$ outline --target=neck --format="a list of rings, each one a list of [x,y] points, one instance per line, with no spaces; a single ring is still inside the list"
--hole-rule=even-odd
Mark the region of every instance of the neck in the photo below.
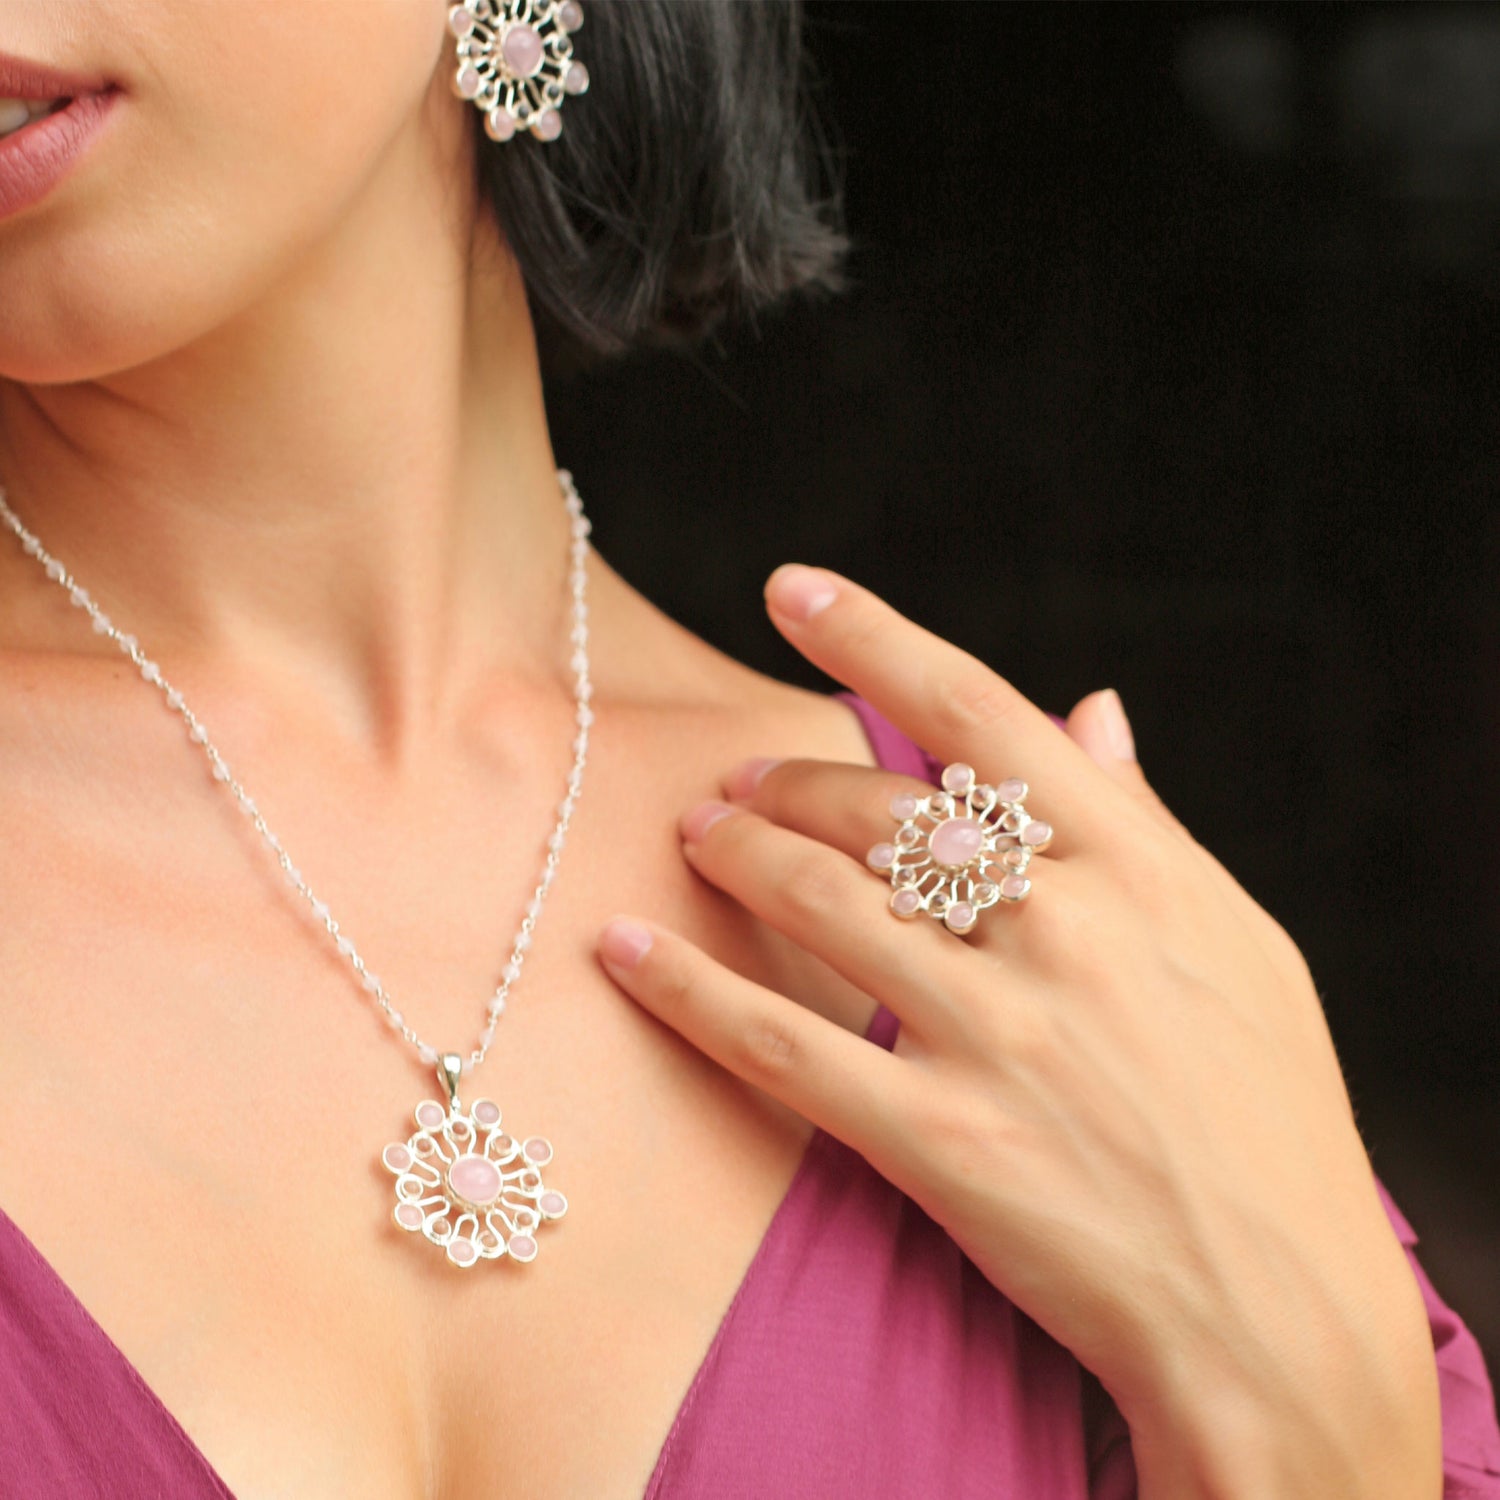
[[[521,280],[498,235],[468,205],[461,217],[444,197],[458,173],[387,171],[326,237],[232,320],[144,366],[70,383],[0,382],[0,475],[13,508],[116,619],[161,658],[190,652],[251,670],[304,675],[361,732],[397,740],[501,662],[566,683],[564,625],[567,526],[546,424],[534,336]],[[17,548],[0,547],[0,632],[102,648]],[[416,202],[412,182],[432,183]]]

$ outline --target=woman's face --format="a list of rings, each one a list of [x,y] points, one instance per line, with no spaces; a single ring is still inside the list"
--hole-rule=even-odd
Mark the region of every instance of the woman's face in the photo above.
[[[270,284],[342,232],[374,234],[395,215],[430,212],[439,180],[467,181],[457,168],[469,146],[469,108],[450,93],[451,58],[443,0],[15,0],[0,6],[0,53],[69,72],[98,72],[122,89],[102,131],[70,172],[42,201],[0,220],[0,377],[42,384],[100,377],[178,349],[252,304]]]

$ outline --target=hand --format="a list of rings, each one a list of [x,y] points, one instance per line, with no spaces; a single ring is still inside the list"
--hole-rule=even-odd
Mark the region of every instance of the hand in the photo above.
[[[1054,824],[1055,843],[1030,866],[1034,890],[1024,902],[988,909],[964,940],[927,917],[899,922],[863,856],[894,827],[887,808],[895,791],[933,789],[884,771],[803,759],[743,769],[725,785],[730,802],[696,807],[683,818],[684,854],[700,875],[896,1013],[902,1028],[889,1052],[724,967],[681,937],[639,919],[616,919],[601,936],[601,958],[626,993],[721,1064],[844,1141],[944,1227],[995,1286],[1101,1378],[1130,1424],[1144,1494],[1435,1494],[1440,1466],[1435,1368],[1422,1300],[1378,1196],[1316,991],[1300,953],[1281,928],[1175,820],[1106,733],[1104,694],[1083,700],[1065,732],[984,664],[908,622],[865,590],[829,572],[788,566],[767,585],[771,618],[797,649],[943,761],[965,761],[990,783],[1015,775],[1030,783],[1029,812]]]

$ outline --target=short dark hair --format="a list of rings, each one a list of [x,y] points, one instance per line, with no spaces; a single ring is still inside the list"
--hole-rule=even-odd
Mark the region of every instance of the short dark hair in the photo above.
[[[590,72],[588,92],[563,103],[561,137],[544,143],[522,132],[503,144],[489,140],[474,109],[480,184],[525,279],[545,365],[571,369],[643,345],[694,344],[728,316],[747,320],[796,291],[825,293],[843,290],[842,264],[848,249],[836,155],[813,103],[810,61],[803,49],[801,0],[581,0],[586,18],[573,47]]]

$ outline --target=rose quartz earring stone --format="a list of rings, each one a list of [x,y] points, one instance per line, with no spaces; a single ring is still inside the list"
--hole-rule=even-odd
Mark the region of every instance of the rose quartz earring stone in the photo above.
[[[501,54],[510,70],[519,77],[531,77],[541,68],[543,54],[543,43],[537,31],[529,25],[519,24],[511,27],[506,33],[501,45]]]

